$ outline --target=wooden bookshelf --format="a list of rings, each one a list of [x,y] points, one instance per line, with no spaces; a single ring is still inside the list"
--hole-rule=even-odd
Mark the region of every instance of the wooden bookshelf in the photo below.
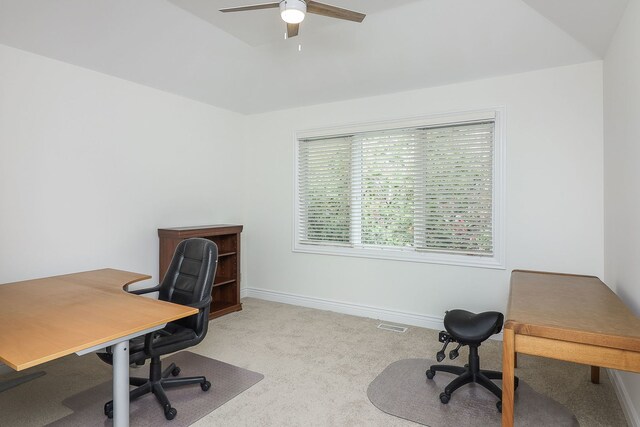
[[[157,229],[160,242],[159,266],[160,280],[162,280],[169,266],[178,243],[186,239],[196,237],[203,238],[213,241],[218,247],[218,264],[212,290],[212,302],[209,315],[210,319],[216,318],[228,313],[241,310],[242,306],[240,300],[240,235],[243,225],[233,225],[224,224],[218,225],[183,227]]]

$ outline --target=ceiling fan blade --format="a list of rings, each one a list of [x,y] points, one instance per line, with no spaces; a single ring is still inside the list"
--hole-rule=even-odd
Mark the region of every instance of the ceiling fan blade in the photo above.
[[[220,12],[234,12],[254,10],[274,8],[278,8],[280,3],[281,2],[274,2],[272,3],[267,3],[251,5],[238,7],[235,7],[220,9]]]
[[[309,0],[305,3],[307,3],[307,12],[329,17],[357,22],[362,22],[366,15],[361,13],[314,1]]]
[[[299,24],[291,24],[287,23],[287,38],[289,38],[297,36],[299,31]]]

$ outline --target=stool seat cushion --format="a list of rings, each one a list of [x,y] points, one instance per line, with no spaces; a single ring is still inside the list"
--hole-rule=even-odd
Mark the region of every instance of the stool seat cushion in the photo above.
[[[444,318],[444,326],[448,333],[459,342],[465,343],[478,344],[484,341],[494,334],[499,333],[502,328],[504,317],[502,313],[491,311],[476,314],[465,310],[457,309],[448,311]]]

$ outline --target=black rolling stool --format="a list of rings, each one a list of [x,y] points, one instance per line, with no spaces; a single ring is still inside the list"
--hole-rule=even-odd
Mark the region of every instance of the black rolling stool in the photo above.
[[[502,372],[480,369],[478,347],[492,335],[501,332],[504,319],[503,313],[495,312],[485,312],[477,314],[463,310],[456,309],[447,312],[444,318],[444,324],[446,331],[441,331],[439,335],[439,341],[445,344],[437,354],[437,362],[444,360],[446,347],[451,342],[458,343],[457,347],[449,352],[449,356],[452,360],[458,357],[460,346],[469,345],[469,363],[463,367],[448,365],[432,365],[426,372],[427,378],[432,379],[437,371],[452,373],[459,376],[446,386],[444,392],[439,396],[442,403],[447,404],[451,397],[452,393],[463,385],[474,382],[489,390],[500,399],[496,405],[500,413],[502,408],[502,390],[490,380],[502,380]],[[514,381],[516,389],[518,385],[517,376]]]

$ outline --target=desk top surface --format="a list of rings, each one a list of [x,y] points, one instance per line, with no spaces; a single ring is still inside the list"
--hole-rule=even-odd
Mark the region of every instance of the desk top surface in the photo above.
[[[111,269],[104,269],[24,281],[0,285],[0,360],[15,370],[22,370],[51,360],[155,327],[174,320],[196,314],[197,309],[148,298],[127,293],[123,288],[132,283],[151,278],[147,275]]]
[[[511,278],[511,287],[505,328],[513,329],[516,334],[528,335],[635,351],[640,351],[640,319],[633,314],[611,289],[596,277],[529,271],[513,270]]]

